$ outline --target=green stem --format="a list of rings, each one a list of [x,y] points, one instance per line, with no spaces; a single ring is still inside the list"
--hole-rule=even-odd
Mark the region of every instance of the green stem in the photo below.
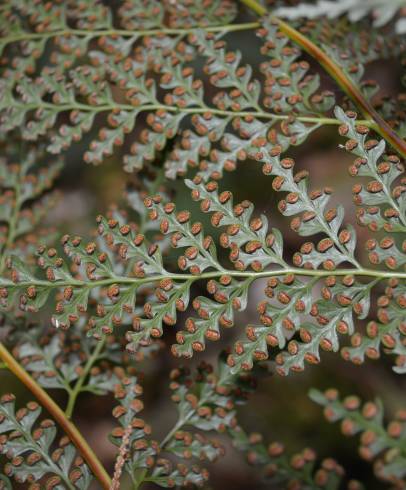
[[[177,281],[191,280],[194,281],[205,279],[211,279],[226,275],[237,278],[252,278],[253,280],[275,276],[281,276],[289,274],[293,274],[299,276],[303,276],[323,278],[330,276],[343,276],[350,275],[377,278],[381,280],[394,278],[399,279],[406,279],[406,272],[388,271],[375,270],[364,268],[348,268],[329,271],[297,268],[293,267],[286,267],[258,272],[250,271],[240,271],[224,269],[202,273],[197,275],[176,273],[166,272],[168,273],[154,275],[144,278],[114,276],[109,278],[92,281],[73,280],[67,281],[56,281],[54,282],[34,279],[30,281],[23,281],[16,284],[22,288],[27,288],[30,286],[42,286],[56,288],[71,286],[89,288],[103,287],[115,284],[139,285],[157,282],[167,278]],[[0,283],[0,287],[17,286],[12,281],[4,280]]]
[[[149,470],[140,468],[136,473],[134,480],[133,490],[138,490],[145,481],[147,481],[146,477]]]
[[[364,96],[352,79],[345,74],[339,65],[325,52],[305,36],[285,22],[276,17],[270,16],[271,20],[277,24],[281,31],[297,44],[316,60],[336,82],[361,111],[367,119],[374,122],[374,128],[393,148],[397,150],[402,157],[406,158],[406,143],[390,126],[374,108]],[[246,6],[261,16],[266,15],[267,9],[255,0],[241,0]]]
[[[66,416],[59,406],[55,402],[22,367],[14,358],[4,345],[0,343],[0,357],[13,373],[33,394],[40,403],[60,426],[78,450],[90,468],[92,472],[101,485],[104,490],[109,490],[111,481],[109,476],[96,455],[76,427]]]
[[[198,408],[205,404],[209,399],[209,395],[200,399],[196,407],[189,411],[184,417],[180,417],[172,429],[169,431],[160,444],[161,451],[169,442],[176,433],[178,431],[187,423],[196,412]]]
[[[101,353],[106,343],[106,339],[104,336],[103,340],[97,342],[97,344],[92,354],[84,367],[83,371],[70,392],[68,402],[65,411],[66,416],[71,419],[76,401],[78,396],[81,392],[85,381],[90,371],[94,364],[98,360]]]
[[[138,107],[130,104],[124,104],[116,103],[93,106],[77,102],[68,104],[61,104],[59,105],[43,101],[40,103],[24,104],[14,100],[13,107],[19,107],[24,111],[45,109],[52,110],[56,112],[72,111],[76,110],[95,113],[110,112],[117,109],[127,111],[135,111],[137,114],[144,111],[154,111],[163,110],[174,113],[195,114],[204,114],[208,113],[224,117],[239,117],[244,118],[253,116],[260,119],[279,121],[292,120],[292,115],[277,114],[260,110],[254,111],[238,111],[222,110],[210,107],[189,107],[183,108],[162,104],[149,104]],[[334,118],[310,116],[294,116],[295,119],[304,123],[323,125],[340,125],[343,123],[338,119]],[[357,120],[357,123],[371,128],[376,129],[375,121],[368,120]]]
[[[196,29],[201,29],[210,32],[231,32],[256,29],[261,25],[257,22],[244,23],[216,26],[196,26],[188,29],[182,28],[170,28],[148,29],[136,31],[120,29],[108,29],[91,31],[83,29],[75,29],[67,28],[38,33],[32,32],[24,32],[6,37],[1,40],[3,46],[14,42],[36,40],[42,40],[46,41],[51,38],[62,36],[71,36],[84,37],[90,40],[99,37],[114,37],[119,36],[129,38],[134,38],[134,41],[143,36],[155,36],[164,34],[169,35],[180,35],[184,36],[195,32]]]
[[[406,442],[403,438],[397,439],[390,437],[385,429],[380,425],[366,419],[358,412],[347,412],[347,416],[351,419],[365,431],[368,430],[377,434],[384,440],[387,447],[393,448],[399,450],[406,456]]]
[[[179,429],[184,426],[188,419],[193,415],[194,411],[191,411],[189,417],[184,419],[180,418],[176,423],[173,428],[169,431],[162,441],[160,445],[160,448],[164,448],[172,438]]]

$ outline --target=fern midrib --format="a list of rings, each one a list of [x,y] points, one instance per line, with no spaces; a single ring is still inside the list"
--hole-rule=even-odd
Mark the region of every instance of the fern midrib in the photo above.
[[[199,107],[186,107],[182,108],[164,104],[149,104],[136,106],[129,104],[115,103],[96,106],[89,105],[77,102],[65,104],[55,104],[43,101],[36,103],[25,103],[14,100],[12,107],[17,107],[25,112],[31,110],[35,111],[43,109],[56,112],[73,111],[77,110],[90,113],[95,113],[110,112],[117,109],[134,112],[136,116],[139,112],[148,111],[154,111],[163,110],[173,113],[198,114],[211,114],[226,117],[255,117],[261,119],[280,121],[292,120],[293,118],[304,123],[324,125],[335,125],[339,126],[343,123],[336,118],[324,117],[302,116],[294,114],[278,114],[262,111],[234,111],[217,109],[209,106]],[[368,120],[358,120],[357,122],[370,128],[376,129],[374,121]],[[2,108],[7,109],[7,105]]]
[[[98,37],[115,37],[117,36],[133,38],[135,42],[138,38],[145,36],[157,36],[162,34],[175,35],[180,35],[185,36],[193,33],[198,29],[204,30],[208,32],[230,32],[255,29],[259,28],[261,23],[255,22],[244,23],[214,26],[196,26],[189,28],[166,28],[133,30],[119,29],[110,29],[92,30],[67,28],[44,32],[24,32],[15,35],[7,36],[1,39],[1,44],[5,46],[11,43],[15,42],[35,40],[42,40],[46,41],[54,37],[63,36],[74,36],[87,38],[89,40]]]
[[[358,276],[376,278],[382,280],[394,278],[403,280],[406,279],[406,272],[376,270],[365,268],[346,268],[333,270],[305,269],[290,267],[257,272],[222,269],[194,275],[193,274],[171,273],[152,275],[145,278],[114,276],[110,278],[91,281],[79,280],[74,279],[67,281],[51,281],[36,279],[14,283],[8,280],[4,280],[0,283],[0,287],[14,287],[23,288],[31,286],[39,286],[53,288],[67,287],[86,288],[92,289],[98,287],[108,286],[114,284],[128,284],[139,285],[158,282],[164,279],[171,279],[175,281],[214,279],[226,275],[237,278],[251,278],[256,279],[293,274],[298,276],[302,276],[323,278],[331,276]]]

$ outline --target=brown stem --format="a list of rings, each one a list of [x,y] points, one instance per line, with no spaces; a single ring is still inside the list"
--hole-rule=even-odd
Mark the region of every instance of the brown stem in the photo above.
[[[277,17],[271,16],[272,20],[277,23],[281,31],[285,33],[290,39],[300,46],[322,66],[338,84],[347,95],[361,111],[365,117],[374,121],[375,125],[374,129],[404,158],[406,158],[406,143],[377,112],[365,98],[356,85],[342,70],[325,52],[297,30]],[[267,10],[255,0],[241,0],[245,5],[258,14],[262,16],[266,14]]]
[[[92,472],[99,482],[104,490],[109,490],[111,483],[110,477],[96,455],[76,427],[66,416],[62,410],[52,399],[21,366],[14,358],[4,345],[0,343],[0,357],[3,361],[14,374],[33,394],[36,398],[55,420],[73,443],[90,468]]]

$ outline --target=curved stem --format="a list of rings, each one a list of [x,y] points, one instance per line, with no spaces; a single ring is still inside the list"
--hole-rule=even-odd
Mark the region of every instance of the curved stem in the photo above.
[[[300,46],[323,67],[361,111],[366,118],[375,122],[374,128],[393,148],[397,150],[402,157],[406,158],[406,143],[390,126],[378,113],[364,96],[356,85],[331,58],[331,57],[315,44],[297,30],[277,17],[271,16],[272,20],[277,23],[281,31],[287,35],[291,40]],[[245,5],[258,14],[262,16],[266,14],[267,10],[255,0],[241,0]]]
[[[60,426],[75,446],[88,465],[94,475],[100,483],[102,488],[106,490],[110,489],[111,480],[105,469],[96,455],[73,423],[69,420],[61,409],[54,401],[22,367],[14,358],[4,345],[0,343],[0,357],[3,361],[20,381],[29,389],[40,403]]]

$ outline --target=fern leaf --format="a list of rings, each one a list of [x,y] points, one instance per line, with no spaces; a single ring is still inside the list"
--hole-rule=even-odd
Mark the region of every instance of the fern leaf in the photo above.
[[[50,484],[56,487],[74,489],[87,489],[91,482],[91,473],[80,457],[75,456],[75,449],[66,438],[62,438],[56,450],[52,450],[51,446],[54,442],[56,435],[56,428],[54,422],[50,420],[43,420],[38,426],[36,423],[42,409],[34,402],[28,403],[26,407],[15,411],[15,400],[13,395],[4,395],[1,400],[0,407],[0,431],[2,439],[0,448],[2,452],[10,461],[6,466],[6,475],[15,478],[17,482],[31,482],[44,481],[44,484]]]
[[[384,159],[385,145],[384,140],[367,139],[369,131],[366,127],[356,124],[355,113],[346,113],[340,108],[335,108],[336,116],[344,123],[340,128],[340,133],[348,138],[345,148],[358,157],[350,168],[351,175],[372,178],[366,186],[359,184],[353,187],[355,205],[362,206],[358,214],[361,224],[368,225],[370,229],[375,230],[383,228],[387,231],[406,231],[406,199],[403,185],[395,185],[396,179],[404,173],[404,168],[399,159],[396,155],[389,155]]]
[[[324,407],[324,414],[329,422],[341,421],[341,429],[345,436],[351,436],[361,433],[360,456],[368,461],[374,460],[374,470],[376,477],[385,482],[401,487],[404,483],[406,473],[405,468],[405,462],[406,454],[404,449],[405,427],[405,410],[399,410],[394,419],[385,427],[383,423],[384,415],[382,401],[367,402],[361,406],[361,400],[355,396],[349,396],[340,401],[337,390],[331,389],[323,393],[313,389],[310,393],[312,400]]]

